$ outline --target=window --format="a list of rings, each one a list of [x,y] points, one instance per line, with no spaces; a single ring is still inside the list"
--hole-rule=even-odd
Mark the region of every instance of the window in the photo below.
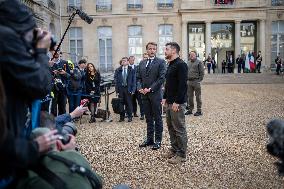
[[[173,8],[173,0],[158,0],[157,3],[158,10],[159,9],[168,9]]]
[[[275,21],[273,22],[272,23],[272,28],[271,45],[271,62],[274,63],[274,59],[275,61],[277,55],[280,53],[280,57],[284,57],[284,21]]]
[[[69,35],[69,41],[70,57],[73,62],[74,63],[81,59],[83,55],[83,43],[82,28],[78,27],[72,27],[74,28],[70,28]]]
[[[284,0],[272,0],[271,5],[274,6],[284,6]]]
[[[189,24],[188,30],[189,34],[187,35],[189,35],[188,40],[189,38],[189,51],[196,51],[199,58],[199,59],[203,60],[204,56],[205,48],[205,32],[204,34],[205,28],[205,24]]]
[[[99,27],[98,30],[99,51],[99,69],[101,73],[109,72],[113,71],[112,51],[112,28],[110,27]]]
[[[68,0],[67,12],[69,12],[73,11],[73,8],[82,9],[81,0]]]
[[[128,52],[130,56],[135,56],[135,62],[137,63],[141,61],[142,59],[143,50],[142,43],[142,26],[129,26],[128,29],[128,40],[129,52]]]
[[[172,42],[173,40],[173,25],[159,25],[159,40],[158,53],[159,57],[164,58],[164,52],[165,44],[168,42]]]
[[[143,6],[141,0],[128,0],[127,9],[130,10],[138,10],[143,8]]]
[[[256,23],[254,22],[243,22],[245,23],[241,23],[241,35],[241,43],[240,41],[241,49],[241,54],[251,52],[256,52]]]
[[[98,11],[111,11],[112,9],[112,1],[110,0],[97,0],[96,9]]]

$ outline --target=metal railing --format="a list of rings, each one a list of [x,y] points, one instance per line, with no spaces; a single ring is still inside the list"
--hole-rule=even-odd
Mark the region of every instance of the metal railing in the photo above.
[[[96,10],[100,12],[107,11],[111,11],[112,9],[112,5],[96,5]]]
[[[174,7],[174,4],[172,3],[157,3],[157,8],[160,9],[170,9]]]
[[[143,4],[127,4],[127,10],[141,10],[143,8]]]

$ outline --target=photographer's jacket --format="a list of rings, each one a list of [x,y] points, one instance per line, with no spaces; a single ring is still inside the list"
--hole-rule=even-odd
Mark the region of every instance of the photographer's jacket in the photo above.
[[[34,99],[44,98],[51,88],[51,75],[49,71],[48,58],[44,49],[33,49],[30,43],[27,42],[23,37],[26,32],[35,28],[35,22],[30,12],[17,1],[12,0],[0,1],[0,56],[1,76],[3,80],[5,90],[7,99],[6,111],[8,132],[9,133],[5,143],[0,146],[1,155],[0,156],[0,178],[4,176],[12,173],[17,169],[25,168],[35,162],[38,156],[38,146],[36,142],[30,142],[24,138],[24,131],[28,107]]]

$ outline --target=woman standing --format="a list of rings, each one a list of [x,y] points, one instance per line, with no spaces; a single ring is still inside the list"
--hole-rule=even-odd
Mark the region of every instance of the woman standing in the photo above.
[[[88,96],[89,94],[89,108],[91,112],[91,118],[89,122],[90,123],[92,123],[96,121],[95,117],[95,113],[97,108],[97,103],[99,102],[100,98],[100,86],[101,78],[100,74],[93,64],[92,63],[88,63],[87,65],[87,69],[86,71],[87,75],[85,83],[86,87],[86,92]]]

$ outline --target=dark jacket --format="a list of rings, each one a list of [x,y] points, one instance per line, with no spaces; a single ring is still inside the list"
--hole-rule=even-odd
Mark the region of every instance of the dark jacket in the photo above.
[[[57,90],[55,91],[66,93],[66,87],[68,84],[68,79],[70,76],[70,69],[67,61],[65,60],[59,59],[61,60],[57,60],[59,61],[55,63],[51,69],[51,71],[62,69],[66,72],[66,75],[54,74],[53,75],[54,80],[56,79],[60,79],[62,82],[62,86],[59,84],[57,85],[56,81],[54,85],[54,90]]]
[[[128,92],[131,93],[135,93],[136,89],[136,83],[135,70],[132,69],[132,67],[128,66],[127,75],[127,82]],[[114,78],[115,86],[116,93],[120,94],[121,89],[123,86],[123,81],[122,72],[123,70],[121,65],[120,67],[115,70]]]
[[[0,74],[3,80],[7,101],[6,111],[7,121],[8,135],[4,143],[0,148],[1,153],[0,158],[0,178],[13,174],[17,171],[26,168],[36,162],[39,155],[38,150],[38,144],[33,141],[29,141],[25,138],[24,133],[27,111],[29,106],[34,99],[40,99],[45,97],[51,90],[51,75],[49,71],[47,51],[33,49],[30,43],[26,42],[23,38],[23,34],[27,31],[35,27],[35,23],[31,15],[26,8],[23,8],[18,1],[10,1],[5,1],[0,3],[0,60],[1,72]]]
[[[91,98],[89,99],[93,99],[96,102],[98,102],[100,94],[100,89],[101,77],[99,72],[97,72],[94,78],[89,76],[87,73],[85,79],[86,95],[93,95],[89,97]],[[92,91],[94,91],[94,94],[91,94]],[[97,97],[94,97],[95,96]]]
[[[165,61],[159,58],[155,57],[151,64],[151,65],[147,73],[147,67],[146,69],[147,61],[149,60],[142,60],[139,65],[137,69],[137,90],[143,89],[146,88],[151,88],[151,93],[159,93],[160,96],[161,92],[162,86],[164,84],[165,80],[166,69],[166,65]]]
[[[80,69],[77,67],[76,67],[72,70],[70,70],[70,74],[68,74],[67,87],[66,86],[67,90],[67,94],[70,95],[81,93],[82,91],[83,86],[82,85],[82,75]]]
[[[187,79],[188,67],[186,63],[182,60],[179,57],[171,62],[169,62],[169,64],[166,75],[166,80],[164,96],[163,98],[166,99],[167,103],[170,104],[176,103],[179,104],[184,104],[187,100]]]

